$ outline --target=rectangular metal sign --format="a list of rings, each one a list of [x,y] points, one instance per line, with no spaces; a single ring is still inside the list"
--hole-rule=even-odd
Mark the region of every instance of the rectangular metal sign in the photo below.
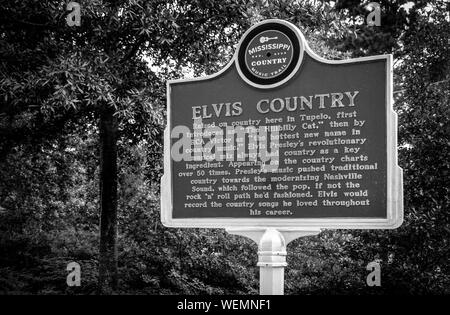
[[[312,52],[299,30],[292,24],[279,20],[267,20],[252,27],[242,37],[232,61],[219,73],[203,78],[169,81],[167,87],[168,126],[165,132],[164,173],[161,183],[161,213],[163,225],[177,227],[256,227],[261,226],[284,227],[353,228],[397,228],[403,221],[402,171],[397,164],[397,118],[392,109],[392,55],[385,55],[337,61],[324,60]]]

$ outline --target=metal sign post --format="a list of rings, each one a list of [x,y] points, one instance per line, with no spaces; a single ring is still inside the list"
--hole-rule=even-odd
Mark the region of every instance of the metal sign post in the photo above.
[[[320,229],[300,230],[293,228],[269,228],[227,228],[226,231],[231,234],[236,235],[243,236],[251,239],[258,244],[258,261],[257,266],[260,267],[260,295],[284,295],[284,269],[287,265],[286,259],[287,253],[287,246],[289,242],[301,237],[316,235],[320,233]]]

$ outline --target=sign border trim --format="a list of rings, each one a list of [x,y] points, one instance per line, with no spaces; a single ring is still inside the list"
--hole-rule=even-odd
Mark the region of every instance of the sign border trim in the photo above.
[[[360,229],[393,229],[399,227],[403,222],[403,170],[394,162],[398,162],[397,143],[397,115],[393,109],[392,89],[393,85],[393,58],[391,54],[364,57],[342,60],[328,60],[319,56],[312,51],[301,32],[292,24],[283,20],[270,19],[257,24],[252,27],[248,31],[263,23],[276,22],[286,23],[297,29],[305,52],[316,61],[327,64],[344,64],[386,59],[386,149],[387,167],[386,218],[341,218],[337,217],[317,218],[230,218],[223,217],[215,218],[172,218],[173,207],[172,200],[173,196],[171,179],[172,175],[170,152],[171,106],[171,84],[210,80],[219,76],[237,63],[237,57],[238,47],[229,63],[219,71],[211,75],[196,78],[168,80],[166,84],[167,110],[167,125],[164,131],[164,173],[161,179],[161,196],[160,200],[162,224],[167,227],[194,228],[227,228],[231,227],[250,228],[260,227],[293,228]],[[297,70],[292,72],[295,76]]]

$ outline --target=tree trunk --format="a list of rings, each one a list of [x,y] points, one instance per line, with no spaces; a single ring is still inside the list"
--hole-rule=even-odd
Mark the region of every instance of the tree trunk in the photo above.
[[[113,115],[115,110],[108,106],[104,106],[101,111],[99,123],[100,135],[100,207],[101,211],[100,226],[100,242],[99,265],[99,292],[102,294],[111,294],[117,287],[118,276],[117,257],[117,141],[118,125],[117,120]]]

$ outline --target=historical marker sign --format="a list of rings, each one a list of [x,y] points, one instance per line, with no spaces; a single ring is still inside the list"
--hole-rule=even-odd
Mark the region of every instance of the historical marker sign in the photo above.
[[[331,61],[320,58],[309,48],[302,34],[293,24],[279,20],[268,20],[254,26],[245,33],[238,46],[233,60],[219,73],[204,78],[169,81],[167,87],[168,113],[168,126],[165,133],[165,172],[161,182],[161,201],[162,221],[166,226],[183,227],[223,227],[240,226],[344,228],[396,228],[403,222],[402,171],[397,165],[397,126],[396,115],[392,109],[392,55],[384,55],[338,61]]]

